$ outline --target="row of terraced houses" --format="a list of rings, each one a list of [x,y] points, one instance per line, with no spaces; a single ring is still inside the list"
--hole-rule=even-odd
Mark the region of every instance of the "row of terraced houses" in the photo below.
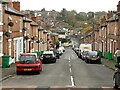
[[[0,2],[0,66],[2,63],[2,56],[5,55],[9,55],[15,62],[18,60],[20,53],[27,52],[34,52],[46,50],[51,48],[52,46],[54,49],[55,45],[55,41],[56,43],[58,40],[58,34],[44,29],[44,23],[42,22],[38,22],[38,20],[42,21],[46,21],[45,24],[47,24],[53,22],[54,20],[54,18],[49,22],[47,18],[43,18],[46,20],[43,20],[41,16],[34,17],[29,14],[24,14],[20,12],[20,2],[18,1],[13,1],[13,2],[9,0],[9,2],[6,0],[2,0],[2,2]],[[119,48],[120,50],[120,2],[119,0],[117,7],[117,11],[109,11],[108,14],[101,19],[101,23],[97,25],[93,25],[93,30],[86,33],[82,33],[80,43],[92,43],[93,49],[94,50],[98,50],[102,52],[104,57],[104,53],[107,52],[113,53],[112,54],[112,59],[115,52],[116,48]],[[53,15],[49,17],[53,17],[55,16]],[[48,11],[47,14],[49,15]]]
[[[101,24],[95,25],[93,25],[93,30],[89,32],[85,33],[87,34],[85,35],[81,38],[81,43],[92,43],[93,45],[93,50],[97,50],[101,51],[103,56],[105,56],[106,51],[107,52],[111,53],[111,57],[112,55],[111,59],[114,59],[114,55],[116,48],[119,48],[120,50],[120,1],[119,1],[117,6],[117,10],[115,11],[108,11],[107,15],[102,18],[101,20]]]
[[[15,60],[15,63],[18,60],[20,53],[27,52],[36,52],[46,50],[52,48],[50,47],[54,48],[55,46],[55,42],[59,41],[58,40],[58,35],[57,33],[53,33],[49,31],[45,30],[42,26],[44,25],[41,23],[37,23],[37,17],[31,17],[31,15],[29,14],[24,14],[20,12],[20,2],[18,1],[13,1],[9,2],[5,0],[2,0],[2,2],[0,2],[0,65],[2,65],[2,56],[5,55],[9,55],[10,57],[10,59]]]

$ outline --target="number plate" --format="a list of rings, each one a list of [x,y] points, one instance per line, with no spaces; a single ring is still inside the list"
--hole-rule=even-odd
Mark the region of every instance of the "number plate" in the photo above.
[[[24,69],[24,71],[32,71],[32,69]]]
[[[46,56],[46,58],[50,58],[50,56]]]
[[[96,58],[91,58],[91,60],[96,60]]]

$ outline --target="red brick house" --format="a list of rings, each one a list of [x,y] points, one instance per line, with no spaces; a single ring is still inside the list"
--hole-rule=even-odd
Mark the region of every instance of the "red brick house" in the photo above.
[[[38,24],[36,22],[36,17],[32,17],[33,22],[32,20],[31,25],[31,44],[30,45],[31,49],[30,47],[31,52],[35,52],[38,51],[38,42],[37,44],[38,38]]]
[[[23,49],[24,47],[24,52],[30,52],[30,45],[31,35],[30,37],[31,33],[31,24],[32,20],[29,18],[32,18],[27,15],[25,15],[25,17],[23,19],[23,31],[24,29],[23,33],[24,39],[24,44]]]
[[[20,2],[9,2],[7,3],[6,3],[4,8],[3,9],[3,23],[4,21],[3,31],[4,35],[3,33],[3,53],[4,55],[8,55],[12,57],[14,60],[18,60],[19,55],[22,51],[23,53],[23,37],[22,28],[23,18],[23,14],[19,11],[20,9],[19,4],[20,6]],[[17,7],[19,8],[16,8]]]

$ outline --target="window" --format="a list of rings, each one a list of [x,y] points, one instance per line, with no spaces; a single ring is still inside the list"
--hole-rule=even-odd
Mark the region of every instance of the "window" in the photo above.
[[[2,54],[2,43],[3,45],[2,41],[3,43],[2,39],[3,41],[2,34],[0,32],[0,54]]]
[[[2,22],[2,4],[0,2],[0,22]]]
[[[9,41],[8,44],[9,52],[10,57],[11,55],[11,39],[7,40]]]
[[[22,30],[22,17],[20,17],[20,30]]]
[[[1,39],[2,37],[0,35],[0,53],[2,53],[2,40]]]

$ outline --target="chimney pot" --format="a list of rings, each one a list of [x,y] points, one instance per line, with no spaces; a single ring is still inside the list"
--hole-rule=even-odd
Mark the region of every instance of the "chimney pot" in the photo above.
[[[20,11],[20,2],[19,1],[15,1],[11,3],[13,3],[13,8],[17,10],[18,11]]]

